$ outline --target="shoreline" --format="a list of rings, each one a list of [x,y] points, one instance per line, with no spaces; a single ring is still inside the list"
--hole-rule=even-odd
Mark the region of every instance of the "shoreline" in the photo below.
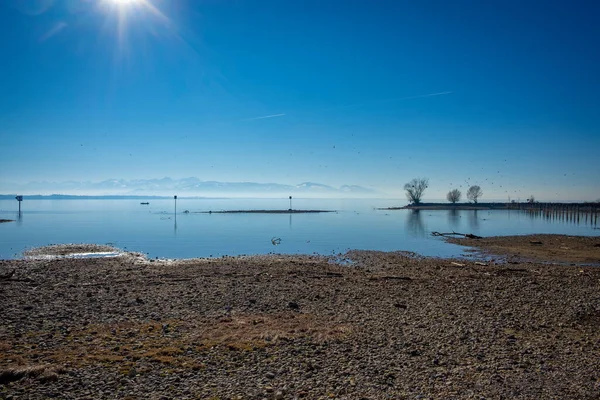
[[[415,256],[407,253],[351,250],[343,256],[353,263],[342,265],[325,256],[265,255],[213,259],[149,260],[131,253],[112,258],[0,260],[0,298],[4,304],[0,319],[0,398],[50,398],[176,398],[269,399],[333,397],[338,399],[435,398],[479,397],[494,398],[596,398],[600,385],[600,301],[598,294],[600,267],[549,265],[542,262],[451,259]],[[556,236],[560,240],[572,239],[593,255],[600,238]],[[521,236],[510,238],[542,250],[555,247],[547,236],[539,240],[543,245],[531,244]],[[84,245],[77,245],[77,252],[91,250]],[[53,248],[55,253],[64,255],[66,248]],[[546,261],[552,261],[554,254],[546,253]]]
[[[600,236],[573,236],[550,234],[535,234],[531,235],[496,236],[474,239],[451,237],[443,238],[449,243],[476,248],[476,253],[488,257],[505,257],[508,262],[527,261],[551,263],[566,263],[574,265],[589,264],[600,265]]]
[[[480,237],[476,236],[470,237],[440,236],[440,239],[448,243],[461,246],[467,255],[450,257],[438,257],[426,256],[407,250],[384,251],[383,253],[404,253],[427,259],[466,259],[474,256],[482,258],[495,258],[499,260],[527,262],[566,263],[589,265],[600,265],[600,235],[594,236],[573,236],[557,234],[527,234],[525,235],[515,235]],[[73,244],[55,244],[28,249],[23,252],[23,260],[63,258],[76,258],[84,255],[91,259],[95,253],[102,257],[132,256],[145,258],[148,262],[163,261],[167,260],[174,263],[198,260],[219,260],[225,258],[256,258],[273,256],[298,257],[322,257],[326,259],[345,257],[345,254],[332,255],[320,254],[269,253],[265,254],[228,255],[216,257],[171,258],[147,259],[145,253],[133,252],[109,245],[71,243]],[[351,250],[346,253],[372,250]],[[20,259],[0,259],[1,261],[22,260]]]

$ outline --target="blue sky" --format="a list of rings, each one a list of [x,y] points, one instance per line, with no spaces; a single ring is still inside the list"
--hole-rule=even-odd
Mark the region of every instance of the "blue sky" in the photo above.
[[[428,177],[431,183],[425,198],[441,198],[452,188],[479,183],[486,199],[527,198],[531,193],[541,200],[594,200],[600,197],[600,23],[600,1],[283,1],[107,0],[1,0],[0,5],[0,132],[2,155],[0,159],[0,192],[11,193],[10,182],[152,178],[195,176],[204,180],[270,182],[292,184],[309,181],[332,185],[353,184],[376,188],[391,196],[401,196],[403,184],[414,177]]]

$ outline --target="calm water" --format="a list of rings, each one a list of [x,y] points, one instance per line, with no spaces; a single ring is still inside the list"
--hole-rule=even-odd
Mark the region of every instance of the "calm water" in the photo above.
[[[293,209],[338,210],[334,213],[312,214],[193,214],[198,211],[234,209],[288,209],[288,199],[178,199],[176,215],[173,200],[148,200],[150,205],[140,205],[140,200],[23,200],[21,217],[17,215],[17,202],[13,200],[0,200],[0,218],[17,220],[13,222],[0,224],[0,259],[18,258],[25,249],[49,244],[76,243],[110,244],[123,249],[145,253],[152,258],[185,258],[229,255],[278,253],[301,254],[317,253],[324,254],[342,253],[349,249],[396,250],[407,250],[430,256],[456,256],[462,254],[462,248],[448,244],[430,235],[430,231],[473,233],[481,236],[544,233],[598,236],[600,231],[582,220],[578,223],[537,218],[518,211],[423,211],[416,213],[408,210],[384,211],[375,208],[403,205],[405,201],[381,200],[293,199]],[[276,247],[272,242],[273,237],[282,241]]]

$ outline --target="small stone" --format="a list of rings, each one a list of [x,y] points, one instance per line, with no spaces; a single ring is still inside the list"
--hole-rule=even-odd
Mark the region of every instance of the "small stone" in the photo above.
[[[300,307],[299,307],[298,303],[294,302],[289,302],[288,305],[288,307],[294,310],[299,310]]]
[[[271,372],[267,372],[265,376],[267,376],[265,377],[269,379],[273,379],[275,378],[275,374]]]
[[[277,391],[274,397],[277,400],[283,399],[284,397],[283,392],[279,391]]]

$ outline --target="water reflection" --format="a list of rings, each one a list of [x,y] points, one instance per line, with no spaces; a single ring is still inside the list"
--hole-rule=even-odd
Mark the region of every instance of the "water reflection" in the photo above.
[[[422,216],[420,210],[411,210],[407,215],[407,220],[406,227],[410,234],[413,236],[423,237],[426,236],[426,229],[423,222]]]
[[[137,201],[114,200],[90,200],[32,201],[19,217],[13,199],[0,201],[0,218],[16,221],[0,225],[0,257],[13,258],[26,247],[46,245],[50,243],[71,243],[84,241],[91,243],[117,242],[119,245],[161,257],[170,258],[248,254],[265,254],[272,251],[309,254],[329,254],[355,248],[379,250],[412,250],[424,255],[447,256],[459,255],[461,251],[443,241],[431,237],[431,231],[472,233],[483,236],[553,233],[593,236],[600,235],[597,223],[600,207],[582,209],[571,205],[546,207],[538,205],[537,210],[480,210],[476,213],[471,210],[436,210],[415,212],[411,210],[385,211],[373,210],[372,205],[388,206],[390,203],[377,203],[371,199],[339,204],[339,201],[316,199],[306,207],[338,209],[344,213],[307,216],[288,215],[288,221],[282,215],[266,215],[244,218],[177,212],[177,222],[174,217],[172,199],[153,201],[152,209],[142,208]],[[268,200],[260,200],[248,207],[248,199],[198,199],[191,203],[190,209],[203,210],[214,209],[275,208]],[[268,240],[275,234],[274,229],[284,228],[288,222],[288,234],[276,249]],[[184,218],[182,229],[178,226],[180,218]],[[231,243],[237,243],[234,250]]]
[[[562,207],[548,208],[533,208],[525,209],[521,211],[523,213],[532,220],[541,219],[554,223],[558,222],[576,225],[590,226],[596,229],[598,222],[598,215],[597,208],[583,209],[583,210],[576,206],[566,205]]]
[[[478,212],[478,210],[471,210],[473,211],[469,213],[469,224],[470,228],[474,231],[478,231],[479,227]]]
[[[457,211],[455,208],[448,210],[448,222],[450,227],[454,230],[459,226],[459,220],[460,218],[458,210]]]

